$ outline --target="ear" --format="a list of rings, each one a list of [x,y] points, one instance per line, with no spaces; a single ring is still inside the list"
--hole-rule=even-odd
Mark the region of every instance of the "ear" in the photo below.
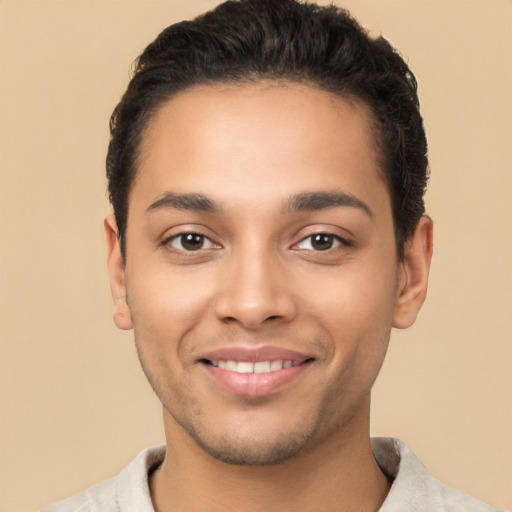
[[[111,291],[114,304],[114,315],[113,313],[114,322],[120,329],[129,330],[133,327],[130,309],[127,302],[127,296],[125,282],[125,268],[121,253],[117,224],[114,215],[112,214],[105,218],[104,224],[104,228],[107,252],[107,266],[109,275]]]
[[[433,223],[430,217],[425,215],[420,220],[412,237],[406,243],[404,257],[400,265],[397,294],[393,319],[393,327],[402,329],[410,327],[415,321],[418,313],[422,306],[426,297],[430,266],[433,249]]]

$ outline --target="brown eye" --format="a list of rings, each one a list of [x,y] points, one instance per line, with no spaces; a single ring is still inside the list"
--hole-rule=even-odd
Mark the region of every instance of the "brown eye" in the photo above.
[[[203,235],[196,233],[183,233],[173,237],[166,242],[168,244],[175,249],[188,252],[193,251],[198,251],[202,249],[206,249],[213,248],[214,246],[210,239]]]
[[[191,234],[181,235],[181,244],[184,249],[192,251],[201,249],[204,244],[204,237],[201,235],[190,233]]]
[[[316,234],[311,237],[311,245],[313,249],[321,251],[331,249],[334,243],[334,238],[332,235],[324,234]]]
[[[335,248],[341,245],[348,245],[348,243],[340,237],[332,234],[326,233],[317,233],[304,238],[297,246],[298,249],[312,251],[327,251],[331,249]]]

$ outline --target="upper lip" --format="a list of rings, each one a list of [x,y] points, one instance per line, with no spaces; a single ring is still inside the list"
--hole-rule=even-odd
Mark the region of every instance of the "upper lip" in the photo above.
[[[203,354],[198,358],[199,360],[216,361],[224,361],[233,360],[239,362],[278,361],[276,360],[290,361],[297,363],[305,361],[309,359],[314,359],[313,355],[278,347],[269,346],[251,347],[236,346],[216,349]]]

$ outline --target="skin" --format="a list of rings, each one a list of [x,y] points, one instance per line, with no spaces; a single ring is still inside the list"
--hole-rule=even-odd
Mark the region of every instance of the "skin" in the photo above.
[[[114,320],[121,329],[134,329],[141,364],[163,406],[168,456],[150,481],[156,511],[235,510],[378,510],[390,486],[373,459],[369,437],[370,392],[385,356],[392,327],[406,328],[413,323],[425,297],[432,246],[432,221],[424,216],[406,247],[404,260],[397,261],[390,197],[380,171],[370,128],[371,116],[365,106],[304,85],[263,83],[244,86],[195,87],[172,98],[156,112],[143,137],[137,177],[130,193],[125,266],[121,257],[114,217],[105,219],[110,279],[115,306]],[[242,396],[218,384],[201,358],[213,350],[235,347],[249,350],[263,346],[296,351],[311,359],[293,380],[266,395]],[[195,204],[176,204],[175,198],[183,194],[200,194],[209,200],[209,212]],[[298,208],[292,197],[323,193],[322,209],[307,202]],[[194,251],[182,242],[186,233],[200,234]],[[332,194],[342,194],[345,200],[332,205]],[[324,234],[323,245],[314,244],[314,234]]]

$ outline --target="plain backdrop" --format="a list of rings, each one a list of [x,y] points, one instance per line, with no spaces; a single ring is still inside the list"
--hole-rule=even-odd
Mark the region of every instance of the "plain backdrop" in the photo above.
[[[104,160],[108,138],[108,117],[128,82],[131,62],[164,26],[214,7],[216,0],[138,1],[4,1],[0,3],[0,260],[0,512],[32,511],[115,474],[145,446],[163,442],[160,406],[140,371],[131,335],[114,328],[104,258],[102,219],[109,210],[105,195]],[[446,483],[504,508],[512,508],[511,384],[512,352],[512,126],[511,90],[512,8],[511,0],[354,0],[341,2],[374,33],[382,32],[401,50],[417,76],[430,149],[432,178],[427,198],[428,211],[435,221],[435,252],[428,300],[414,328],[393,334],[389,354],[374,391],[372,434],[397,436],[409,443],[434,475]]]

